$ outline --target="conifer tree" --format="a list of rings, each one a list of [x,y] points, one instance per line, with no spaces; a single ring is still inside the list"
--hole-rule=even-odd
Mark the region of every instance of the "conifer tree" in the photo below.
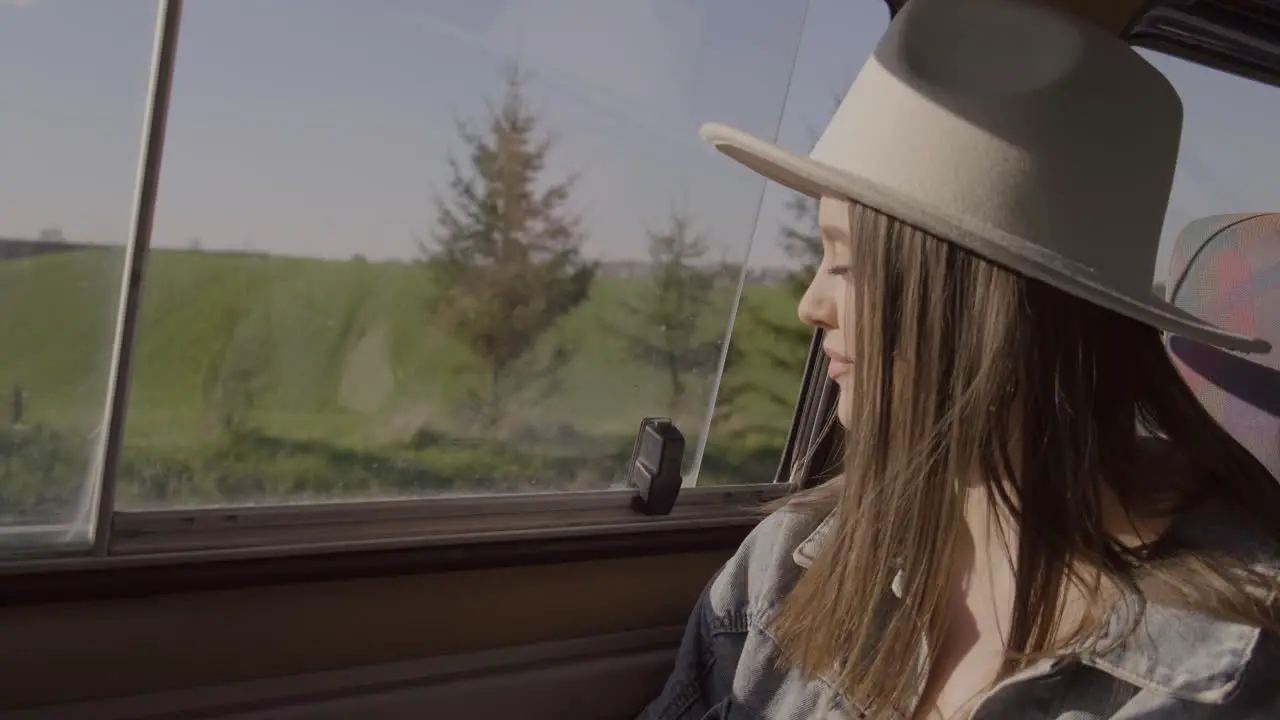
[[[718,393],[716,415],[721,422],[736,424],[744,401],[749,396],[759,398],[778,423],[788,423],[797,397],[792,393],[780,392],[759,382],[760,374],[776,375],[800,379],[814,331],[791,316],[785,321],[776,320],[759,304],[744,296],[726,358],[725,373]],[[817,227],[817,202],[811,198],[797,194],[786,203],[792,219],[780,229],[779,241],[783,250],[794,263],[793,267],[780,282],[792,306],[798,303],[821,260],[822,249]],[[744,432],[755,429],[743,427]]]
[[[709,327],[704,315],[714,299],[714,291],[720,268],[705,262],[708,246],[706,236],[695,231],[692,218],[687,213],[672,211],[666,229],[649,233],[649,251],[651,262],[650,284],[632,310],[639,321],[633,324],[639,331],[629,337],[633,350],[642,360],[662,371],[666,380],[668,411],[674,415],[680,410],[685,399],[688,374],[702,368],[710,368],[718,359],[723,329]]]
[[[490,110],[486,126],[477,130],[461,122],[458,128],[469,153],[465,165],[452,157],[448,197],[436,198],[437,222],[431,245],[422,247],[439,293],[435,309],[438,319],[466,346],[483,366],[488,384],[478,401],[481,425],[493,428],[501,418],[507,400],[514,391],[550,377],[568,360],[571,348],[561,344],[534,363],[531,353],[558,321],[586,300],[597,267],[580,256],[584,239],[578,218],[567,207],[576,177],[549,182],[544,176],[553,140],[539,134],[539,125],[525,95],[525,77],[514,65],[508,70],[501,105]]]

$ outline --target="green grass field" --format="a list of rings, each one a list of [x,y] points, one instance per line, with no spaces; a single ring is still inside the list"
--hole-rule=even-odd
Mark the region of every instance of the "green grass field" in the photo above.
[[[642,415],[669,414],[665,376],[633,355],[622,335],[640,324],[629,307],[644,289],[643,280],[598,278],[588,299],[555,328],[576,352],[553,386],[531,388],[506,403],[498,436],[476,437],[470,419],[487,382],[474,358],[433,321],[431,286],[420,265],[155,250],[149,262],[135,354],[127,430],[122,499],[128,503],[259,499],[253,495],[369,492],[395,473],[378,464],[431,462],[435,468],[477,477],[518,476],[536,460],[558,473],[557,455],[593,456],[615,465]],[[88,250],[0,262],[0,398],[6,398],[0,417],[17,448],[25,428],[39,428],[83,455],[89,433],[100,425],[123,254],[108,250]],[[762,393],[742,396],[734,414],[713,424],[706,468],[710,475],[735,472],[730,457],[765,458],[781,446],[791,413],[767,395],[793,396],[804,359],[800,348],[791,371],[752,361],[752,351],[773,341],[753,317],[795,322],[792,301],[782,289],[749,285],[743,299],[755,312],[740,313],[734,339],[744,350],[744,360],[727,371]],[[238,395],[245,426],[229,439],[215,406],[230,367],[246,379]],[[690,379],[687,400],[673,413],[688,436],[699,431],[712,376],[706,372]],[[722,333],[732,286],[721,288],[722,308],[707,314],[706,333]],[[22,427],[11,428],[13,388],[22,388]],[[241,467],[239,478],[209,478],[210,467]],[[317,481],[329,468],[342,477],[362,476],[362,483],[348,487],[341,478]],[[270,481],[270,466],[290,468],[287,479]],[[478,470],[460,470],[469,451]],[[0,468],[12,489],[16,470]],[[749,439],[738,428],[766,428]],[[166,486],[188,482],[204,489]]]

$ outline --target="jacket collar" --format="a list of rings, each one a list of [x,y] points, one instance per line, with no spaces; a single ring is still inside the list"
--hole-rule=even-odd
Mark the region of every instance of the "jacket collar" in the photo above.
[[[1191,611],[1149,603],[1129,638],[1118,644],[1113,641],[1127,625],[1135,606],[1123,603],[1113,613],[1096,647],[1107,648],[1099,652],[1080,651],[1076,659],[1130,684],[1156,690],[1176,698],[1208,704],[1223,704],[1239,684],[1261,638],[1260,629]],[[1177,520],[1171,530],[1191,545],[1245,558],[1257,569],[1280,573],[1280,545],[1266,531],[1220,502],[1213,501],[1202,503]],[[791,557],[798,566],[808,569],[834,530],[834,513],[826,517],[795,549]],[[901,573],[897,574],[891,591],[901,598]]]

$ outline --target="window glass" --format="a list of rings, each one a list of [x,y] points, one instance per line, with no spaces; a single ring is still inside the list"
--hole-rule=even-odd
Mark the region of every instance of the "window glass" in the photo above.
[[[1170,80],[1182,99],[1184,110],[1182,141],[1173,189],[1164,229],[1156,276],[1157,288],[1162,290],[1167,274],[1169,259],[1177,235],[1193,221],[1214,214],[1280,211],[1280,186],[1275,169],[1280,168],[1280,144],[1276,138],[1276,118],[1280,118],[1280,89],[1143,48],[1138,50]]]
[[[731,464],[713,458],[742,455],[735,433],[719,433],[700,462],[724,347],[765,183],[706,148],[696,136],[700,121],[722,117],[764,137],[775,137],[804,23],[805,4],[779,0],[744,4],[725,0],[450,0],[446,1],[194,0],[186,3],[117,493],[121,508],[603,488],[616,486],[642,416],[672,416],[686,436],[686,482],[723,480]],[[747,407],[743,424],[778,421],[766,409]]]
[[[815,201],[771,182],[766,188],[760,219],[754,230],[750,260],[717,401],[705,463],[725,468],[703,482],[765,482],[774,478],[791,423],[798,390],[813,332],[798,321],[797,304],[821,257],[821,244],[817,234]],[[886,28],[889,18],[886,4],[878,0],[810,0],[805,29],[778,136],[779,145],[793,152],[807,155]]]
[[[0,551],[33,544],[76,544],[90,541],[108,383],[121,284],[123,250],[128,240],[157,9],[155,0],[122,0],[110,3],[60,2],[0,2],[0,241],[0,467]]]

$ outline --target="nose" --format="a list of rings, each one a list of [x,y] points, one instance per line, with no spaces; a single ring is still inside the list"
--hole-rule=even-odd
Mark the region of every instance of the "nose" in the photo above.
[[[823,283],[823,275],[820,269],[807,288],[798,305],[798,313],[800,321],[806,325],[824,330],[830,330],[838,327],[838,306],[828,283]]]

